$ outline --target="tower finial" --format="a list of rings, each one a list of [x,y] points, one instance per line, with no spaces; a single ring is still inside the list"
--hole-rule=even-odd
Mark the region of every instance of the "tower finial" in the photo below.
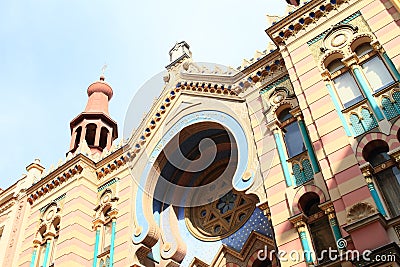
[[[100,80],[103,81],[105,80],[105,76],[104,75],[107,68],[108,67],[106,63],[105,63],[101,69],[101,73]]]

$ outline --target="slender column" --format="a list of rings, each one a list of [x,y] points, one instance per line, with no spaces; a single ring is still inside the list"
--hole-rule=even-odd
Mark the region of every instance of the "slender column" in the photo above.
[[[368,188],[375,203],[379,212],[384,216],[386,216],[386,212],[385,210],[378,194],[373,183],[372,174],[372,169],[369,165],[361,170],[365,178]]]
[[[30,267],[34,267],[35,266],[36,258],[39,246],[37,246],[39,245],[35,243],[34,248],[31,259]]]
[[[328,219],[330,223],[331,228],[335,238],[336,242],[342,238],[342,236],[339,225],[338,224],[334,208],[332,204],[330,203],[329,205],[325,207],[321,207],[328,216]]]
[[[312,263],[313,261],[313,259],[311,251],[311,247],[309,241],[307,237],[306,226],[305,222],[301,221],[298,221],[295,225],[299,234],[300,238],[304,253],[305,259],[307,263]]]
[[[353,65],[351,68],[352,68],[354,74],[364,93],[378,120],[380,121],[384,119],[384,116],[373,96],[370,88],[367,82],[364,78],[359,68]]]
[[[116,218],[113,218],[112,221],[112,232],[111,236],[110,253],[110,267],[113,267],[114,249],[115,238],[116,226]]]
[[[385,51],[383,54],[383,56],[390,69],[395,76],[398,82],[399,80],[400,82],[400,73],[399,73],[391,59],[390,59],[386,53]]]
[[[95,226],[96,230],[96,236],[95,243],[94,254],[93,265],[91,266],[96,267],[97,265],[97,260],[98,252],[100,237],[100,231],[101,225],[97,225]]]
[[[272,132],[273,132],[280,160],[282,168],[286,182],[287,186],[291,186],[292,185],[292,181],[288,165],[286,156],[282,142],[280,136],[279,131],[277,126],[273,126]]]
[[[99,122],[97,122],[96,125],[96,130],[95,135],[94,146],[98,147],[99,145],[100,140],[101,126],[100,127]]]
[[[308,152],[308,155],[310,159],[314,172],[314,174],[320,172],[320,170],[316,156],[310,139],[304,121],[300,112],[298,112],[293,115],[296,117],[304,142]]]
[[[328,90],[330,96],[335,107],[337,113],[341,121],[347,136],[351,136],[352,135],[348,123],[345,118],[341,110],[342,110],[340,105],[335,94],[331,85],[332,84],[327,83],[326,86]]]
[[[51,241],[49,238],[46,243],[46,247],[45,254],[42,266],[45,267],[49,266],[48,265],[49,252],[50,252]]]
[[[112,129],[108,132],[107,137],[107,143],[106,147],[109,151],[112,145],[112,133],[113,129]]]

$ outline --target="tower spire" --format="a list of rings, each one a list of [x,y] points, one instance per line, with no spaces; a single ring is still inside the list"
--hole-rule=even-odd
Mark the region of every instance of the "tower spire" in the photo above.
[[[81,113],[70,122],[71,135],[70,152],[74,152],[84,139],[93,153],[100,153],[105,149],[110,149],[113,141],[118,137],[117,123],[109,116],[108,105],[113,95],[113,91],[110,85],[105,82],[104,72],[106,65],[102,69],[102,74],[99,80],[91,84],[87,89],[88,101],[84,111]]]

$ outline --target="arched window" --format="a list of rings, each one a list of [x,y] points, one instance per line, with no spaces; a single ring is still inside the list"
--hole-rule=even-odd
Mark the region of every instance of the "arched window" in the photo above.
[[[299,203],[301,208],[303,212],[308,218],[307,222],[315,253],[317,257],[319,263],[329,261],[329,256],[322,252],[330,249],[336,249],[336,241],[335,241],[328,217],[319,207],[320,202],[320,198],[315,192],[310,192],[305,194],[299,199]]]
[[[96,128],[97,128],[96,124],[91,123],[86,126],[86,134],[85,139],[89,147],[90,146],[94,146],[95,139],[96,133]]]
[[[77,148],[80,142],[81,136],[82,128],[80,125],[76,130],[75,140],[74,147],[75,148]]]
[[[366,160],[371,164],[374,169],[374,175],[375,181],[390,213],[393,217],[400,215],[400,209],[399,205],[400,201],[400,171],[395,163],[387,153],[389,150],[388,146],[385,141],[379,140],[374,140],[367,144],[363,151],[363,155]]]
[[[364,97],[355,79],[351,73],[341,60],[343,58],[337,58],[326,64],[326,67],[331,74],[333,79],[332,80],[335,86],[337,94],[344,108],[350,107],[352,105],[364,99]]]
[[[278,115],[278,119],[281,123],[281,128],[283,133],[283,137],[286,145],[287,151],[289,158],[291,158],[305,151],[306,150],[297,120],[293,117],[291,113],[289,108],[282,110]]]
[[[99,144],[102,149],[106,148],[107,144],[107,142],[109,131],[106,127],[102,127],[101,129],[100,136],[100,142]]]
[[[363,43],[356,47],[354,50],[361,62],[360,66],[362,67],[365,76],[372,90],[375,92],[379,91],[389,85],[394,83],[394,79],[384,63],[378,54],[373,49],[369,43]]]

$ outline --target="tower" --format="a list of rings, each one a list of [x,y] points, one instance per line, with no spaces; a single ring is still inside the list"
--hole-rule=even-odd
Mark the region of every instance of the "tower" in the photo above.
[[[298,6],[300,4],[300,0],[286,0],[287,3],[291,5]]]
[[[82,141],[85,140],[87,144],[93,153],[100,153],[105,149],[110,149],[113,141],[118,137],[117,124],[110,116],[108,110],[108,104],[113,95],[113,91],[110,85],[105,82],[105,77],[101,74],[100,80],[93,83],[87,88],[88,100],[85,110],[76,117],[70,122],[71,136],[70,148],[69,152],[74,152]]]

